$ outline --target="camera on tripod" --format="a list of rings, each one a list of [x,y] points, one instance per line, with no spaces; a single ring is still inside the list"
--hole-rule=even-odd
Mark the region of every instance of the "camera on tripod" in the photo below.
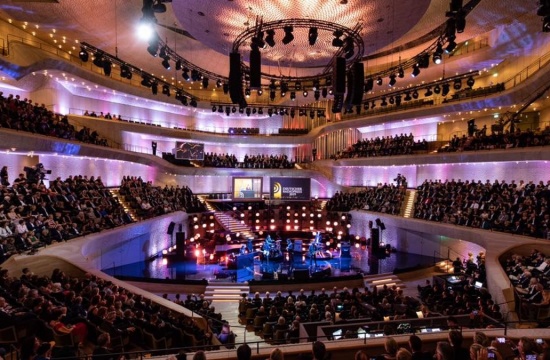
[[[40,181],[45,180],[45,176],[52,173],[51,169],[50,171],[45,169],[43,164],[42,163],[38,163],[38,164],[32,167],[24,167],[24,172],[25,170],[26,174],[27,181],[31,183]]]

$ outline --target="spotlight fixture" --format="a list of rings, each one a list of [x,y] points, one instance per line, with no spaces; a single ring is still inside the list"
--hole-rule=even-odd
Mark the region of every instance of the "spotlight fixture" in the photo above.
[[[248,107],[246,109],[246,115],[249,116],[251,115],[251,109],[252,108]]]
[[[475,83],[475,81],[473,77],[471,76],[467,79],[466,83],[470,89],[472,88]]]
[[[215,105],[212,106],[212,111],[213,113],[217,111],[217,106]]]
[[[258,109],[258,113],[259,115],[263,115],[263,108],[261,107],[259,108]]]
[[[294,31],[293,26],[285,26],[284,29],[285,36],[283,37],[282,42],[285,46],[294,40],[293,29]]]
[[[550,31],[550,15],[543,18],[542,32],[549,33]]]
[[[452,53],[455,49],[457,45],[455,41],[452,39],[450,39],[448,44],[445,50],[446,53],[448,54]]]
[[[418,59],[418,67],[424,69],[428,68],[429,67],[430,59],[430,54],[428,53],[427,53],[420,55],[420,57]]]
[[[285,97],[287,92],[288,92],[288,83],[284,82],[282,82],[281,85],[281,97]]]
[[[378,77],[376,81],[376,83],[379,87],[380,86],[383,84],[383,81],[381,77]]]
[[[194,69],[192,70],[191,71],[191,80],[194,82],[198,80],[199,80],[200,75],[198,71]]]
[[[453,88],[456,90],[460,90],[462,86],[462,82],[461,79],[457,79],[454,81]]]
[[[245,94],[246,98],[249,98],[251,94],[251,90],[248,88],[245,89]]]
[[[438,43],[438,44],[435,51],[433,55],[433,62],[436,64],[441,64],[442,60],[443,52],[443,48],[441,43]]]
[[[158,55],[158,56],[162,58],[166,58],[167,56],[167,52],[166,54],[167,49],[166,46],[163,46],[160,50],[160,51]]]
[[[320,99],[321,93],[319,90],[315,90],[314,93],[314,97],[317,102]]]
[[[414,90],[412,94],[413,99],[416,99],[414,100],[418,99],[419,95],[417,90]]]
[[[371,109],[374,109],[376,107],[376,103],[374,99],[371,103]]]
[[[169,60],[169,57],[164,57],[162,63],[161,63],[163,67],[167,70],[170,70],[171,68]]]
[[[441,92],[441,88],[439,84],[437,84],[434,88],[433,92],[436,94],[440,94]]]
[[[188,98],[184,96],[182,96],[181,101],[182,105],[184,106],[188,106]]]
[[[110,60],[105,59],[103,62],[103,71],[105,76],[110,76],[112,68],[112,64]]]
[[[400,66],[398,70],[398,75],[396,75],[400,78],[404,78],[404,69]]]
[[[175,64],[175,69],[176,71],[180,71],[182,68],[182,61],[178,59]]]
[[[297,91],[301,90],[302,86],[301,87],[301,82],[297,81],[295,84],[295,90],[299,90]]]
[[[103,67],[103,55],[99,52],[95,54],[95,56],[93,60],[93,64],[98,67]]]
[[[79,53],[79,57],[82,62],[87,62],[89,59],[89,55],[85,48],[83,47],[81,47],[81,49]]]
[[[373,90],[374,82],[375,81],[371,78],[368,78],[364,86],[364,92],[367,93]]]
[[[221,80],[218,79],[216,82],[216,87],[218,88],[222,87],[223,84]]]
[[[320,86],[320,84],[319,80],[314,80],[313,83],[312,90],[316,91],[319,90]]]
[[[198,105],[198,104],[196,99],[192,98],[189,104],[192,107],[196,108]]]
[[[156,81],[151,84],[151,91],[153,95],[157,95],[158,93],[158,84]]]
[[[370,109],[369,108],[369,103],[367,102],[366,101],[363,105],[363,109],[366,110]]]
[[[295,109],[291,109],[290,112],[290,116],[293,120],[295,116]],[[302,116],[302,110],[300,110],[299,115]]]
[[[295,91],[291,91],[290,93],[290,97],[291,101],[294,101],[296,97],[296,93]]]
[[[272,117],[273,113],[273,109],[272,108],[268,108],[268,116],[271,117]]]
[[[466,17],[463,11],[461,11],[457,14],[455,23],[456,25],[456,32],[459,33],[463,33],[465,29],[466,23]]]
[[[342,39],[339,38],[344,35],[342,30],[337,30],[333,32],[333,36],[335,37],[332,41],[332,46],[335,47],[342,47],[344,43]]]
[[[410,92],[406,92],[405,95],[404,101],[411,101],[412,99],[411,94]]]
[[[152,80],[147,76],[143,75],[142,78],[141,85],[147,87],[151,87],[152,85]]]
[[[275,100],[276,94],[275,90],[270,90],[269,97],[271,101],[274,101]]]
[[[236,108],[234,105],[231,109],[231,112],[234,113],[238,110]]]
[[[156,0],[152,7],[153,12],[158,13],[164,13],[167,11],[167,7],[166,6],[163,2],[163,0]]]
[[[209,78],[207,77],[203,77],[202,80],[202,85],[203,89],[207,89],[209,85]]]
[[[222,85],[223,93],[227,95],[229,92],[229,84],[228,84],[224,82]]]
[[[389,99],[389,104],[393,105],[395,104],[395,100],[393,96],[392,95]]]
[[[393,87],[396,83],[396,76],[395,74],[391,74],[389,78],[390,78],[389,85],[391,87]]]
[[[224,111],[223,105],[222,107],[221,105],[217,107],[219,108],[217,109],[219,113],[223,113]],[[228,112],[229,111],[229,107],[227,107]]]
[[[238,111],[240,114],[244,114],[244,108],[243,107],[239,107]]]
[[[258,96],[262,96],[263,95],[263,91],[261,88],[257,90],[257,94]]]
[[[303,97],[307,97],[308,96],[308,92],[307,89],[304,88],[303,93]]]
[[[150,39],[148,43],[147,51],[154,57],[157,57],[158,53],[159,43],[159,39],[157,34],[154,34]]]
[[[230,107],[228,106],[225,107],[225,112],[226,116],[229,116],[231,114],[230,109]]]
[[[124,78],[131,80],[132,78],[132,72],[128,65],[121,65],[120,74],[121,77]]]
[[[433,93],[431,89],[431,87],[427,87],[426,90],[425,94],[424,95],[425,97],[429,97],[433,95]]]
[[[354,54],[354,43],[352,38],[351,37],[347,37],[344,41],[343,52],[344,50],[345,54],[344,56],[346,59],[350,59]]]
[[[442,86],[442,96],[447,96],[450,91],[450,84],[448,83],[444,83]]]
[[[309,40],[309,45],[313,46],[316,42],[318,37],[318,31],[317,27],[311,27],[309,30],[308,38]]]
[[[402,101],[402,96],[400,95],[396,95],[395,98],[395,102],[396,106],[400,106]]]
[[[328,90],[326,87],[322,89],[321,94],[323,98],[326,98],[328,95]]]
[[[413,77],[417,77],[420,73],[420,69],[417,63],[413,66],[413,70],[411,76]]]
[[[275,34],[275,30],[270,29],[272,30],[266,30],[267,36],[265,37],[265,41],[270,47],[274,47],[275,46],[275,42],[274,38]]]
[[[388,105],[387,100],[386,102],[386,97],[382,97],[381,101],[382,99],[382,101],[380,105],[384,107]]]
[[[182,74],[182,78],[183,76],[184,80],[189,81],[190,79],[189,73],[189,69],[185,68],[184,67]]]

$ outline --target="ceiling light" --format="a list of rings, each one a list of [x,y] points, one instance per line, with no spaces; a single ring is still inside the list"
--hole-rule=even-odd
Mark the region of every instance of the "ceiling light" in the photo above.
[[[426,90],[425,94],[424,95],[425,97],[429,97],[433,95],[433,93],[431,89],[431,87],[427,87]]]
[[[266,31],[267,35],[265,38],[265,42],[271,47],[273,47],[275,44],[274,36],[275,34],[275,30],[268,30]]]
[[[261,88],[257,90],[257,94],[258,96],[262,96],[263,95],[263,91]]]
[[[171,68],[169,60],[169,57],[164,57],[162,62],[161,63],[162,65],[166,70],[170,70]]]
[[[212,112],[216,112],[217,111],[217,107],[218,106],[214,105],[212,107]]]
[[[303,97],[307,97],[308,96],[308,92],[307,89],[304,88],[303,95]]]
[[[390,78],[389,85],[391,87],[393,87],[396,83],[396,76],[395,74],[391,74],[389,78]]]
[[[471,75],[467,80],[467,82],[466,82],[469,88],[472,88],[475,83],[475,81],[473,77]]]
[[[251,92],[249,88],[246,88],[245,90],[245,94],[246,98],[249,98],[251,94]]]
[[[392,95],[389,99],[389,102],[392,106],[395,102],[395,100],[393,96]]]
[[[542,32],[548,33],[549,31],[550,33],[550,16],[546,16],[543,20]]]
[[[144,18],[140,19],[137,29],[137,36],[141,39],[147,41],[151,39],[155,32],[154,29],[154,24],[156,20],[154,17],[152,18]]]
[[[269,108],[268,111],[268,116],[271,117],[272,117],[273,113],[273,109],[271,108]]]
[[[383,81],[381,77],[378,77],[376,81],[376,82],[378,86],[382,85]]]
[[[222,87],[223,84],[221,80],[219,78],[216,82],[216,87],[218,88]]]
[[[81,47],[81,49],[79,53],[79,57],[82,62],[87,62],[89,59],[89,55],[85,48],[83,47]]]
[[[258,109],[258,113],[259,115],[263,115],[263,108],[261,107],[259,108]]]
[[[441,64],[442,60],[443,52],[443,48],[441,43],[438,43],[438,44],[435,51],[433,55],[433,62],[436,64]]]
[[[141,85],[147,87],[151,87],[152,85],[151,79],[147,76],[143,75],[142,78]]]
[[[293,30],[293,26],[285,26],[284,29],[285,35],[281,42],[285,45],[286,45],[293,41],[294,39]]]
[[[343,40],[339,38],[342,36],[343,36],[343,31],[339,30],[337,30],[333,32],[333,36],[335,36],[335,37],[332,41],[332,46],[337,47],[342,47],[343,45]]]
[[[418,64],[416,64],[413,66],[413,70],[411,74],[412,77],[416,77],[420,74],[420,70]]]
[[[229,116],[231,112],[229,111],[231,110],[229,106],[226,106],[225,108],[225,112],[226,116]]]
[[[318,29],[315,27],[311,27],[309,30],[309,36],[308,34],[309,41],[309,45],[313,46],[316,42],[318,37]]]
[[[246,109],[246,115],[249,116],[251,115],[251,109],[252,108],[248,107]]]
[[[296,97],[296,93],[295,91],[291,91],[290,94],[290,98],[293,102],[294,101]]]
[[[400,78],[404,78],[404,71],[402,67],[399,67],[398,71],[398,75],[396,75]]]
[[[461,79],[457,79],[454,81],[453,88],[456,90],[460,90],[462,86],[462,84]]]

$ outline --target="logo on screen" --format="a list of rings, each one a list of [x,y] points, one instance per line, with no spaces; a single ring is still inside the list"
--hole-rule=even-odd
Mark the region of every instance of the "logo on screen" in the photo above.
[[[275,182],[273,186],[273,198],[277,199],[281,199],[282,197],[282,187],[280,183],[279,182]]]

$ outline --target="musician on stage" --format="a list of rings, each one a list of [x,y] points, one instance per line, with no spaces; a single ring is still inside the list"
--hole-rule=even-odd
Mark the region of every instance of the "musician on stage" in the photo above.
[[[317,267],[316,251],[317,253],[317,246],[315,241],[314,241],[310,243],[308,251],[309,251],[310,261],[310,266],[313,262]]]
[[[294,245],[292,241],[292,239],[287,239],[287,245],[286,250],[287,250],[290,267],[294,266],[293,265],[294,257]]]
[[[248,253],[247,248],[248,247],[244,244],[243,244],[240,249],[240,255],[244,255]]]

